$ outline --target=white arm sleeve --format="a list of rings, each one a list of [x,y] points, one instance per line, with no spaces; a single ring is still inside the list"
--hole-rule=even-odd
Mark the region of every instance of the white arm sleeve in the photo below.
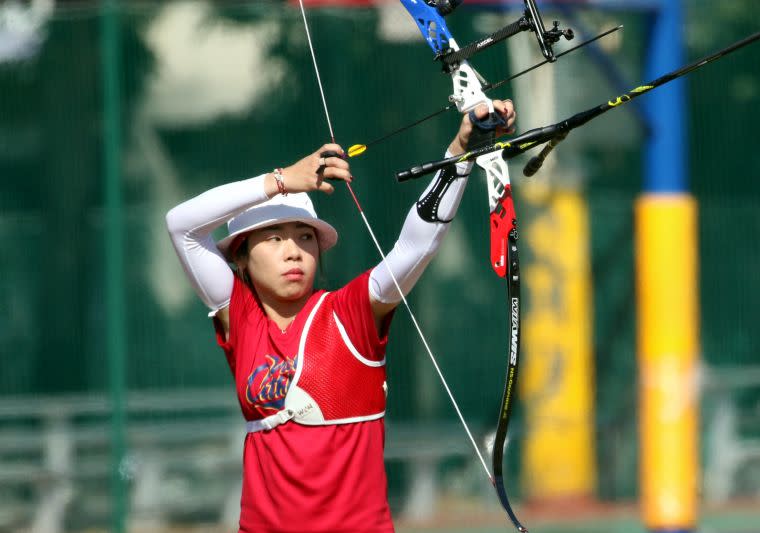
[[[448,222],[430,222],[421,218],[415,204],[409,212],[393,249],[387,254],[385,259],[372,270],[369,281],[370,296],[375,300],[384,303],[397,303],[401,301],[401,297],[389,271],[392,271],[405,296],[409,293],[429,263],[435,255],[449,227]],[[438,209],[438,217],[443,220],[451,220],[455,215],[462,197],[472,165],[470,162],[456,164],[457,175],[461,177],[453,181],[442,197]],[[419,198],[424,198],[437,182],[440,170]],[[447,152],[446,158],[452,155]]]
[[[213,316],[217,311],[229,305],[233,284],[233,273],[224,257],[217,248],[211,234],[214,230],[239,213],[268,199],[264,189],[265,174],[257,177],[216,187],[171,209],[166,216],[167,227],[174,247],[185,272],[199,297],[211,310],[209,316]]]

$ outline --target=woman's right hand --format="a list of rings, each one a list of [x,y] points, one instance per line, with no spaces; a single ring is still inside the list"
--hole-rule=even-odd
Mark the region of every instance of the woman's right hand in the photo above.
[[[345,152],[339,144],[329,143],[324,145],[316,151],[293,164],[282,169],[282,176],[285,189],[288,193],[308,192],[317,190],[329,194],[334,193],[334,187],[326,180],[342,180],[350,183],[353,178],[351,174],[349,164],[345,158]],[[278,192],[274,177],[271,173],[268,177],[267,190],[272,192],[270,197]],[[319,155],[325,152],[334,152],[340,154],[340,156],[323,157]]]

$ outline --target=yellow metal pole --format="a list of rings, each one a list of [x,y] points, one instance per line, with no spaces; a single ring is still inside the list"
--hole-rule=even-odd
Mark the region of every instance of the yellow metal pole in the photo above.
[[[536,217],[525,217],[523,242],[530,248],[529,260],[523,267],[528,306],[523,323],[525,355],[521,372],[520,389],[526,416],[527,431],[523,454],[523,478],[526,495],[533,503],[586,500],[594,495],[596,484],[596,471],[594,445],[594,381],[592,339],[591,270],[589,260],[589,226],[587,205],[581,193],[573,190],[554,190],[545,199],[533,198],[526,186],[524,203],[538,209]]]
[[[642,513],[648,531],[694,531],[697,520],[698,439],[698,374],[699,332],[697,267],[697,204],[690,194],[645,194],[636,203],[636,261],[638,300],[637,310],[638,316],[637,334],[639,374],[640,477]]]

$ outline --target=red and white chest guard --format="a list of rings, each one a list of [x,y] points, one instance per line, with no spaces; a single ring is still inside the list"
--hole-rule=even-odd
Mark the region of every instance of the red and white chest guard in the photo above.
[[[271,429],[291,419],[303,425],[332,425],[378,419],[384,416],[386,401],[386,383],[385,358],[379,361],[367,359],[356,350],[333,309],[331,293],[326,293],[321,296],[306,320],[300,339],[297,357],[297,369],[285,399],[285,408],[278,413],[262,420],[248,422],[248,432]]]

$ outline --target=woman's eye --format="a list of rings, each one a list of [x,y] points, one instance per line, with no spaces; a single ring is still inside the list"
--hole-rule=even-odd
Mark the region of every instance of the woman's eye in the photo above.
[[[278,242],[281,240],[279,236],[275,235],[273,235],[269,237],[268,236],[267,241],[274,242]]]
[[[307,233],[306,233],[301,236],[301,239],[305,241],[311,240],[315,237],[314,236],[311,232]]]

